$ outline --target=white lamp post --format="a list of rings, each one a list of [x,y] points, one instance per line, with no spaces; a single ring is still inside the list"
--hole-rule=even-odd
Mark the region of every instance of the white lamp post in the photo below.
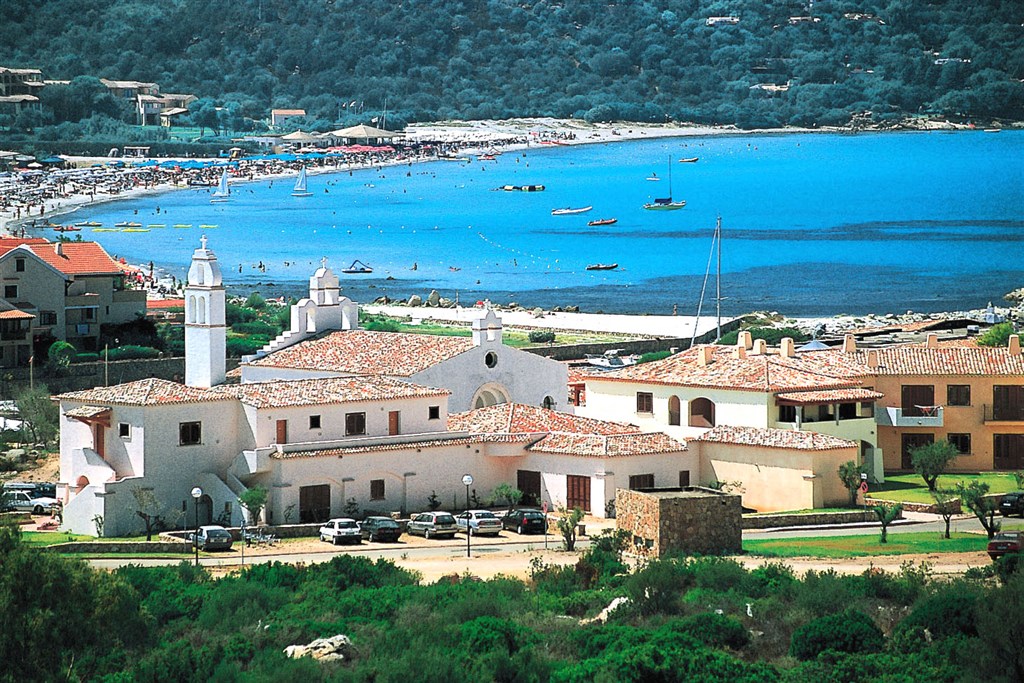
[[[198,554],[199,550],[199,532],[200,522],[198,514],[198,503],[203,494],[202,489],[197,486],[191,489],[191,494],[195,502],[195,507],[196,529],[193,541],[194,541],[195,555],[195,566],[199,567],[199,558]]]
[[[471,517],[469,512],[470,508],[470,487],[474,480],[470,474],[466,474],[462,479],[463,484],[466,486],[466,498],[467,502],[466,509],[466,517],[467,549],[467,558],[471,557]]]

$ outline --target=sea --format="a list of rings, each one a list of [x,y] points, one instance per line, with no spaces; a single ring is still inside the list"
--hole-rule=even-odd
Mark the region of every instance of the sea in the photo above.
[[[954,132],[749,134],[631,140],[572,146],[537,146],[500,155],[495,161],[442,161],[310,175],[310,197],[293,197],[289,179],[233,184],[230,202],[211,205],[208,188],[181,190],[94,206],[76,212],[72,219],[103,222],[101,231],[79,233],[133,264],[153,263],[181,279],[203,233],[222,264],[225,283],[233,292],[300,297],[323,258],[336,273],[358,261],[372,268],[372,274],[341,275],[344,294],[363,303],[385,296],[393,300],[436,291],[463,304],[485,299],[530,307],[579,306],[585,312],[694,315],[702,297],[705,314],[714,308],[718,290],[726,316],[767,309],[794,316],[962,310],[983,307],[1024,282],[1024,132]],[[668,195],[687,204],[678,211],[645,211],[643,204]],[[117,222],[135,220],[149,232],[106,232]],[[544,185],[542,192],[496,190],[504,185]],[[553,208],[589,208],[584,214],[552,215]],[[588,226],[589,220],[617,218],[611,226]],[[618,264],[615,270],[586,270],[593,264]],[[720,219],[721,243],[712,239]]]

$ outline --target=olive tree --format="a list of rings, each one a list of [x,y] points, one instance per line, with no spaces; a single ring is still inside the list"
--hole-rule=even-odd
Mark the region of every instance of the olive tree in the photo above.
[[[948,466],[959,454],[959,450],[949,441],[943,440],[930,443],[911,449],[910,453],[912,467],[915,472],[920,475],[925,482],[930,492],[935,490],[938,477],[943,474]]]
[[[937,489],[930,492],[935,503],[935,507],[936,511],[942,518],[945,524],[945,529],[944,538],[950,539],[950,526],[952,517],[960,511],[960,507],[959,500],[954,490],[946,489]]]
[[[902,512],[902,504],[890,504],[882,503],[872,508],[876,514],[881,524],[881,532],[880,543],[887,543],[887,533],[889,524],[900,516]]]
[[[850,507],[856,507],[857,503],[857,494],[861,485],[862,479],[862,474],[866,474],[867,470],[865,465],[859,465],[854,461],[850,460],[840,465],[838,469],[838,475],[844,486],[848,491],[850,499]]]
[[[239,504],[246,510],[250,524],[254,525],[258,524],[260,516],[267,502],[268,495],[268,491],[265,487],[259,486],[255,486],[244,491],[238,498]]]
[[[493,497],[495,501],[500,501],[506,503],[510,508],[518,505],[523,497],[523,492],[507,483],[501,483],[493,490]]]
[[[988,483],[975,480],[966,485],[962,482],[957,482],[956,491],[962,502],[980,521],[990,540],[1001,529],[1001,523],[994,518],[998,507],[998,500],[988,496],[989,488]]]

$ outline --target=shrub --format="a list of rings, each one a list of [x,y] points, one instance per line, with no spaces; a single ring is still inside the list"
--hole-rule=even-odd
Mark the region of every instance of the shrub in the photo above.
[[[266,301],[258,292],[254,292],[245,300],[245,307],[256,310],[263,310],[266,306]]]
[[[157,348],[131,345],[127,345],[116,348],[110,349],[108,353],[109,360],[150,359],[159,357],[161,352]]]
[[[84,352],[82,353],[77,353],[72,361],[76,363],[95,362],[100,360],[100,354],[93,352]]]
[[[248,338],[238,337],[228,338],[226,342],[226,351],[228,356],[235,357],[254,354],[265,345],[269,343],[269,338],[261,336],[246,337]]]
[[[56,367],[67,367],[75,356],[77,352],[74,346],[64,341],[56,341],[49,347],[48,354],[49,362]]]
[[[365,329],[370,331],[393,332],[399,332],[401,328],[400,324],[396,321],[384,319],[385,320],[370,320],[365,325]]]
[[[812,659],[827,650],[851,653],[871,653],[881,651],[884,645],[884,636],[882,632],[868,616],[857,610],[849,609],[842,613],[830,615],[812,620],[795,631],[791,641],[790,654],[798,659],[805,660]]]
[[[1014,332],[1013,324],[1009,322],[1003,322],[995,325],[978,337],[976,341],[979,346],[996,347],[1004,347],[1008,346],[1009,338]]]
[[[637,362],[639,364],[661,360],[672,355],[671,351],[661,351],[645,353],[641,355]]]
[[[233,326],[235,323],[244,322],[248,322],[257,319],[258,315],[256,311],[244,307],[234,303],[228,302],[225,309],[226,323]]]
[[[963,583],[956,583],[950,585],[942,586],[933,594],[920,601],[914,608],[910,615],[901,621],[896,630],[897,634],[903,635],[913,631],[923,631],[927,629],[934,638],[947,638],[959,635],[976,636],[975,612],[979,601],[979,594]]]
[[[764,339],[770,345],[778,345],[784,337],[791,337],[796,342],[806,341],[808,336],[796,328],[788,327],[781,328],[765,327],[752,327],[747,330],[751,335],[752,339]],[[734,345],[737,343],[739,331],[734,330],[723,335],[717,344],[724,345]]]
[[[267,323],[259,320],[248,322],[242,322],[236,323],[231,326],[232,331],[238,334],[253,335],[260,335],[270,337],[277,335],[277,328]]]
[[[546,330],[534,330],[529,332],[528,338],[531,343],[554,343],[556,336],[554,331]]]
[[[750,643],[750,635],[746,628],[737,620],[731,617],[711,612],[707,612],[678,620],[671,625],[672,630],[687,634],[711,647],[727,647],[737,650],[742,648]]]

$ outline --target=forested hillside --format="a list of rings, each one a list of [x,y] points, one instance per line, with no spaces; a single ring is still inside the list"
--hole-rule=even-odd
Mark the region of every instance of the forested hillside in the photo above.
[[[647,121],[681,120],[745,126],[836,124],[848,122],[851,114],[870,111],[877,121],[928,112],[963,119],[1024,119],[1024,4],[1017,0],[826,0],[809,4],[792,0],[619,0],[614,2],[509,0],[51,0],[42,3],[14,0],[0,3],[0,65],[42,68],[47,79],[67,79],[80,75],[159,82],[164,92],[192,92],[257,119],[271,107],[303,107],[316,122],[352,120],[352,108],[364,115],[388,107],[396,118],[408,121],[546,116]],[[711,16],[736,16],[740,22],[707,25]]]

